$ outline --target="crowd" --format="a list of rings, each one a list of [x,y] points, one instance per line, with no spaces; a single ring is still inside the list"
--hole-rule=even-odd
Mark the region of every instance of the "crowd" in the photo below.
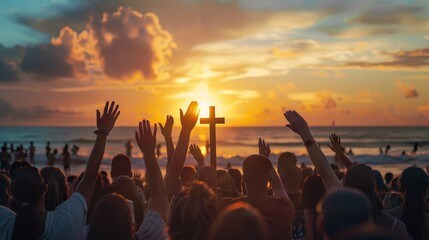
[[[23,159],[16,161],[0,173],[0,239],[151,239],[196,240],[263,239],[429,239],[428,186],[428,175],[424,170],[416,166],[407,167],[399,177],[389,173],[383,178],[380,173],[367,165],[353,163],[345,153],[339,136],[332,134],[330,148],[335,152],[336,158],[343,166],[330,164],[314,138],[305,120],[295,110],[284,113],[289,128],[300,136],[314,167],[298,166],[297,159],[293,153],[287,152],[280,154],[276,169],[269,159],[271,151],[269,145],[263,139],[259,139],[259,151],[243,160],[242,171],[235,169],[221,170],[205,164],[203,155],[197,145],[190,143],[190,135],[198,120],[199,110],[197,102],[192,102],[185,113],[180,109],[181,130],[175,146],[172,138],[173,118],[168,116],[165,125],[159,124],[167,150],[166,173],[164,177],[157,162],[157,124],[152,126],[148,120],[141,120],[135,132],[135,140],[142,153],[146,168],[144,177],[134,173],[128,156],[119,153],[112,159],[110,174],[99,170],[109,134],[120,114],[118,104],[106,102],[103,112],[96,111],[95,142],[84,172],[78,176],[67,176],[59,168],[47,166],[39,170]],[[196,166],[184,166],[188,150],[196,160]]]

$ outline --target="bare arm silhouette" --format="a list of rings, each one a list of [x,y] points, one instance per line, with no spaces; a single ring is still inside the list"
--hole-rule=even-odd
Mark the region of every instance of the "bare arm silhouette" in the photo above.
[[[180,108],[180,118],[182,127],[174,153],[171,161],[171,165],[170,170],[167,174],[165,178],[165,189],[167,197],[168,202],[170,202],[176,189],[179,178],[186,159],[187,151],[189,143],[190,137],[191,132],[195,126],[198,119],[199,112],[198,103],[194,101],[195,102],[191,102],[185,114],[183,112]]]
[[[342,161],[344,165],[347,169],[351,166],[352,166],[352,163],[348,156],[345,154],[341,145],[341,138],[334,133],[330,135],[330,140],[331,144],[328,144],[329,148],[335,153],[337,158],[338,158]]]
[[[155,154],[157,127],[155,123],[153,134],[151,128],[149,120],[144,120],[139,123],[139,127],[138,131],[135,131],[135,138],[138,145],[143,154],[143,158],[145,163],[146,169],[146,180],[151,197],[149,201],[148,210],[153,210],[159,213],[162,218],[166,221],[167,211],[168,205],[165,193],[164,184],[161,171],[158,164]]]
[[[196,168],[197,170],[205,165],[204,161],[205,159],[198,145],[194,144],[191,144],[189,148],[190,152],[197,163],[197,167]]]
[[[82,194],[85,198],[88,205],[90,201],[93,194],[97,176],[104,153],[107,137],[109,133],[112,129],[120,113],[119,108],[119,104],[115,106],[115,102],[112,102],[109,108],[109,102],[106,102],[104,110],[102,116],[99,110],[96,111],[97,121],[97,126],[98,130],[94,132],[97,134],[96,140],[93,148],[90,154],[88,162],[81,182],[77,185],[76,191]]]
[[[167,115],[166,117],[166,121],[164,126],[163,127],[161,123],[158,123],[162,134],[164,137],[166,145],[167,153],[167,157],[166,172],[168,173],[170,169],[171,161],[172,157],[174,153],[174,146],[172,138],[172,130],[174,123],[174,119],[171,115]]]
[[[308,126],[305,120],[295,111],[288,111],[283,114],[289,123],[287,126],[301,137],[307,149],[308,154],[316,169],[321,176],[323,180],[325,187],[327,191],[334,189],[334,188],[342,186],[339,180],[332,169],[326,157],[320,149],[316,143]]]

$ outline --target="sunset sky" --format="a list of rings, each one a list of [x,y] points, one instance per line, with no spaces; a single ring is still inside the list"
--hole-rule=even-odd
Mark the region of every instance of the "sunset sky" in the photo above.
[[[166,114],[172,114],[179,126],[179,108],[186,108],[189,101],[196,100],[202,104],[202,117],[208,116],[208,105],[215,105],[219,116],[226,117],[227,126],[280,126],[286,123],[281,113],[288,109],[295,109],[308,119],[311,125],[330,125],[335,119],[336,125],[429,125],[429,1],[392,0],[171,0],[15,0],[0,2],[0,125],[94,125],[95,109],[103,106],[105,100],[114,100],[121,105],[121,115],[117,125],[133,126],[144,117],[156,121],[163,121]]]

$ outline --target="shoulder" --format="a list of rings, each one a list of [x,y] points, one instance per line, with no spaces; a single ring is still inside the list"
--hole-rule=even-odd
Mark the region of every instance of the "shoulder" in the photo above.
[[[138,239],[166,239],[167,235],[165,231],[165,225],[163,220],[159,213],[155,211],[151,210],[145,213],[144,220],[143,222],[138,230],[135,235],[137,240]]]
[[[12,234],[16,215],[13,211],[3,206],[0,206],[0,239],[11,239]]]

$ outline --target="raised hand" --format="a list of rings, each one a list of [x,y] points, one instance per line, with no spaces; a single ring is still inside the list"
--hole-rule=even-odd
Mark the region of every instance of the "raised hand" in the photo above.
[[[162,134],[164,136],[171,136],[172,134],[172,130],[174,123],[174,119],[171,115],[167,115],[166,117],[166,121],[164,126],[160,123],[158,123]]]
[[[109,108],[109,102],[107,101],[104,108],[103,115],[101,116],[100,112],[98,109],[96,110],[97,120],[96,119],[97,124],[97,128],[105,134],[107,135],[112,129],[113,128],[116,121],[120,114],[120,111],[118,111],[119,107],[117,104],[115,108],[115,104],[114,100],[111,104]]]
[[[330,135],[330,140],[331,144],[328,144],[329,148],[335,153],[339,155],[340,155],[344,152],[343,151],[341,144],[341,138],[334,133]]]
[[[198,165],[204,165],[204,157],[199,147],[195,144],[191,144],[189,148],[190,152],[196,161],[197,161]]]
[[[137,179],[141,180],[142,179],[141,176],[141,172],[139,171],[135,171],[131,174],[133,174],[133,179]]]
[[[290,110],[286,112],[285,111],[284,115],[289,124],[285,125],[295,132],[302,138],[304,142],[308,140],[313,138],[311,132],[307,123],[296,111],[292,111]]]
[[[259,148],[259,154],[264,156],[268,158],[269,158],[269,156],[271,152],[271,150],[269,144],[266,144],[264,139],[259,138],[258,146]]]
[[[182,128],[182,130],[185,130],[190,132],[195,126],[198,119],[199,113],[200,111],[198,106],[198,102],[194,101],[192,102],[191,102],[185,114],[184,115],[182,109],[180,109],[180,117]]]
[[[135,139],[141,151],[143,152],[144,156],[149,155],[155,155],[157,126],[158,125],[154,124],[154,129],[153,134],[151,128],[150,123],[148,120],[144,120],[141,122],[139,122],[139,127],[138,131],[139,132],[135,131]]]

